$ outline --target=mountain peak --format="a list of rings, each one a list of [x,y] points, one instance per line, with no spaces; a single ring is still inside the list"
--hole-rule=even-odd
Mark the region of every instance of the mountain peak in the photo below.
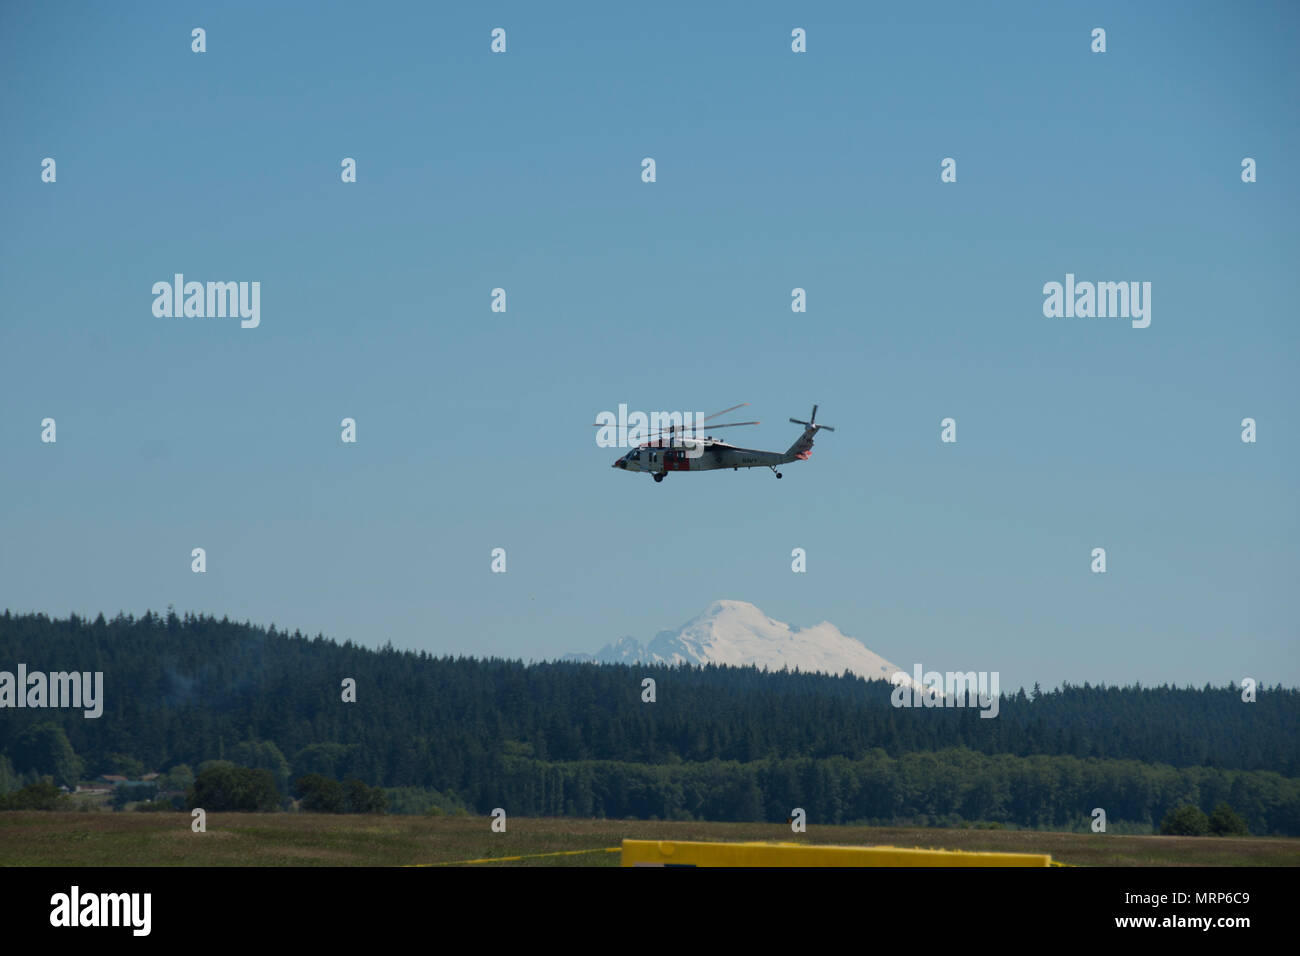
[[[744,601],[728,599],[721,599],[714,601],[699,615],[689,623],[706,619],[725,617],[739,618],[757,621],[771,621],[756,605]]]
[[[862,677],[888,680],[899,668],[825,621],[812,627],[800,628],[772,619],[755,605],[741,600],[723,599],[712,602],[704,611],[675,630],[661,631],[644,646],[629,637],[607,645],[594,655],[566,655],[566,659],[613,663],[720,664],[841,674],[849,672]]]

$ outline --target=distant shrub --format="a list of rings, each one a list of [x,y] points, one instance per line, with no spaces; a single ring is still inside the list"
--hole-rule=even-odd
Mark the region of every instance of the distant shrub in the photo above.
[[[343,812],[358,814],[383,814],[387,806],[387,797],[382,787],[372,787],[355,778],[349,778],[343,782],[344,800]]]
[[[258,812],[275,810],[280,800],[272,773],[268,770],[240,767],[222,762],[214,762],[200,771],[188,795],[188,808],[202,808],[209,812],[219,811],[232,812]]]
[[[463,803],[453,795],[428,788],[412,787],[386,788],[387,804],[386,812],[390,814],[434,816],[463,814],[465,810]]]
[[[48,811],[66,809],[70,807],[71,801],[50,780],[43,780],[23,787],[0,798],[0,811],[13,810],[39,810]]]
[[[1209,828],[1214,835],[1221,836],[1249,835],[1249,829],[1244,819],[1236,813],[1228,803],[1219,803],[1215,808],[1209,818]]]
[[[1183,805],[1168,812],[1161,823],[1161,834],[1166,835],[1201,836],[1210,833],[1210,820],[1200,809],[1192,805]]]
[[[336,781],[320,774],[311,773],[301,776],[294,781],[293,792],[300,800],[299,808],[301,812],[318,813],[343,813],[344,794],[342,785]]]
[[[382,788],[369,786],[362,781],[351,777],[341,783],[320,774],[308,774],[294,780],[293,791],[300,800],[300,812],[369,814],[384,813],[388,804],[388,797]]]

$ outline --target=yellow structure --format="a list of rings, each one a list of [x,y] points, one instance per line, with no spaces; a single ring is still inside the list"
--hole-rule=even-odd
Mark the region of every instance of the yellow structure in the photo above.
[[[764,842],[720,843],[685,841],[623,840],[621,866],[762,867],[1048,867],[1052,865],[1050,854],[987,852],[973,852],[881,846],[867,847]]]

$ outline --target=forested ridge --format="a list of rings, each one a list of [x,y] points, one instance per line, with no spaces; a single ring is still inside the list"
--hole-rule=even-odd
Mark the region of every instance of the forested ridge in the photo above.
[[[58,619],[7,612],[0,619],[0,670],[104,672],[103,715],[89,720],[76,709],[0,709],[0,780],[54,772],[22,737],[33,725],[57,723],[86,773],[110,773],[125,755],[154,770],[250,755],[276,771],[279,784],[308,772],[380,786],[426,788],[447,793],[479,813],[500,805],[515,814],[565,814],[730,820],[783,819],[795,805],[824,822],[919,820],[923,822],[983,821],[1023,826],[1077,826],[1100,806],[1112,821],[1150,825],[1179,803],[1231,803],[1258,833],[1300,833],[1300,691],[1261,687],[1255,703],[1243,703],[1239,688],[1066,686],[1056,691],[1005,694],[995,719],[980,718],[977,708],[894,708],[887,683],[856,678],[717,667],[634,666],[440,657],[389,648],[375,649],[204,616],[158,615]],[[656,702],[641,701],[644,677],[656,680]],[[342,702],[343,679],[356,680],[356,703]]]

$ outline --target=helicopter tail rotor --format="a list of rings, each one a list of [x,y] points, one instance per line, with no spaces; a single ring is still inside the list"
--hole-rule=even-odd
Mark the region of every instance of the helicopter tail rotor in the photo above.
[[[833,432],[835,430],[833,426],[819,425],[815,424],[817,410],[819,406],[816,403],[813,407],[810,420],[806,421],[789,418],[790,422],[803,425],[814,432],[821,429]]]

